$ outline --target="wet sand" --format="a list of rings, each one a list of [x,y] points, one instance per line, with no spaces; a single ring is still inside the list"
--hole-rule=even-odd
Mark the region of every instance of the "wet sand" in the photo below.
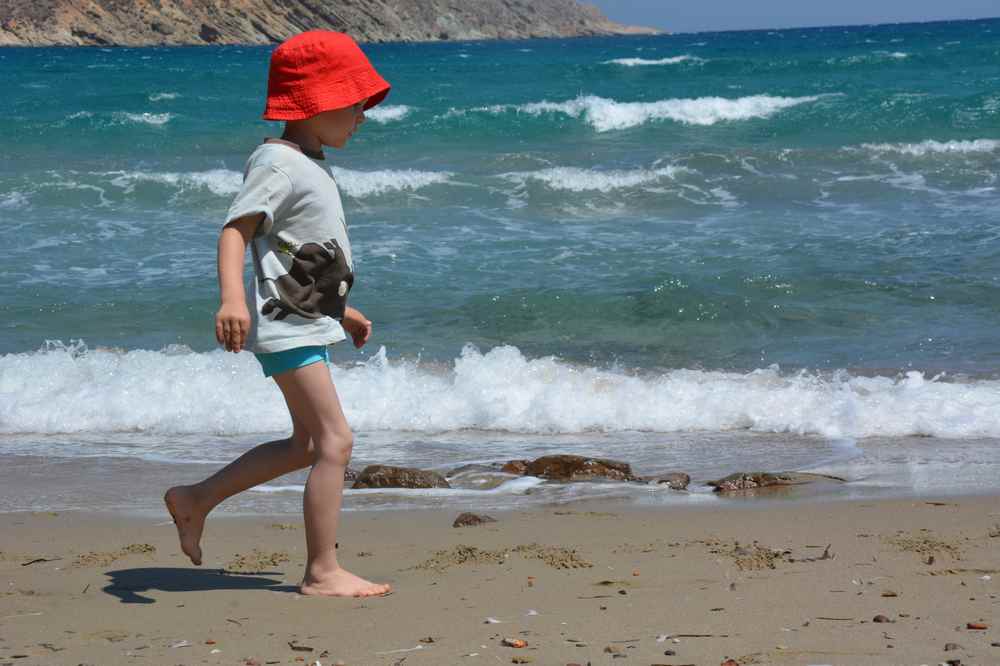
[[[714,666],[731,657],[738,664],[939,664],[958,658],[962,664],[1000,664],[1000,631],[996,626],[1000,566],[1000,496],[910,500],[765,503],[743,500],[710,507],[645,510],[606,501],[492,514],[499,522],[455,529],[450,525],[460,510],[346,513],[340,538],[342,562],[355,573],[395,585],[393,596],[368,600],[304,598],[295,591],[303,567],[303,533],[298,518],[220,516],[210,522],[204,542],[205,566],[191,567],[178,550],[173,526],[163,519],[69,512],[0,514],[0,664],[389,664],[660,664]],[[525,641],[526,647],[505,647],[504,638]]]

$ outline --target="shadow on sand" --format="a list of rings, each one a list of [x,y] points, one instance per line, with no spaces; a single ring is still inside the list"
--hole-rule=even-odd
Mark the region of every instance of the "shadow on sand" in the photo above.
[[[157,602],[153,598],[139,594],[152,590],[171,592],[182,592],[220,590],[264,590],[280,592],[298,592],[298,586],[286,584],[282,581],[262,576],[283,576],[282,572],[263,572],[259,574],[235,574],[225,573],[219,569],[202,569],[163,567],[146,567],[117,570],[105,572],[111,581],[102,591],[119,598],[122,603],[138,603],[149,604]]]

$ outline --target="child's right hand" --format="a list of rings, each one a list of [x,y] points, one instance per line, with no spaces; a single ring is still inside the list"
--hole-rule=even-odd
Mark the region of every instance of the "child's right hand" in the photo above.
[[[215,326],[217,341],[224,346],[227,351],[240,352],[245,344],[250,327],[251,321],[250,315],[245,302],[239,303],[228,303],[224,302],[216,315]]]

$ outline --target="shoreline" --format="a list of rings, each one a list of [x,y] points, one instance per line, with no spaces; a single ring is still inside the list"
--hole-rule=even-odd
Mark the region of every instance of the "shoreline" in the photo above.
[[[351,468],[356,475],[369,465],[395,465],[434,472],[448,479],[449,488],[410,489],[404,488],[352,489],[349,482],[344,505],[348,512],[391,512],[461,506],[470,511],[491,511],[573,505],[596,500],[657,510],[705,506],[723,508],[736,504],[820,503],[883,499],[913,500],[939,496],[960,498],[989,496],[997,491],[996,475],[1000,467],[1000,440],[889,438],[843,442],[804,437],[761,434],[668,436],[620,434],[585,437],[488,436],[477,433],[450,433],[439,436],[362,433]],[[161,496],[168,486],[198,482],[265,439],[257,436],[194,438],[121,437],[113,439],[66,437],[49,441],[26,438],[7,439],[7,453],[0,456],[0,512],[35,511],[95,511],[103,514],[130,513],[149,515],[161,511]],[[558,481],[501,469],[503,463],[558,454],[616,459],[628,464],[639,481]],[[306,476],[305,469],[277,479],[226,501],[219,513],[251,515],[299,515]],[[788,472],[813,482],[733,495],[713,492],[707,482],[738,472]],[[673,473],[690,477],[685,491],[649,482]]]
[[[489,513],[499,522],[461,529],[450,526],[460,509],[344,513],[340,538],[342,564],[362,575],[394,584],[391,597],[363,600],[303,598],[295,590],[305,557],[301,519],[283,515],[210,517],[204,540],[205,567],[192,568],[178,550],[174,528],[167,520],[88,513],[0,514],[0,568],[9,584],[0,594],[0,663],[259,663],[386,664],[534,663],[539,664],[718,664],[731,657],[738,664],[936,664],[955,658],[974,665],[1000,660],[1000,629],[993,623],[1000,600],[995,552],[1000,542],[1000,494],[960,498],[698,506],[697,512],[619,506],[605,501]],[[526,648],[504,647],[502,638],[524,639]]]
[[[651,497],[657,494],[667,495],[667,501],[638,499],[622,495],[596,496],[583,496],[573,499],[528,503],[512,498],[508,504],[487,506],[477,503],[475,494],[485,491],[469,491],[469,495],[443,500],[441,505],[388,504],[350,506],[350,498],[387,496],[396,499],[403,493],[416,498],[428,490],[398,488],[357,490],[345,488],[345,505],[341,508],[344,514],[367,516],[398,514],[446,513],[450,511],[469,511],[477,513],[504,514],[539,511],[577,511],[599,505],[603,509],[626,513],[710,512],[750,512],[784,508],[816,507],[864,502],[886,503],[891,502],[938,504],[1000,500],[1000,491],[993,489],[921,492],[913,489],[883,494],[852,494],[825,484],[805,484],[726,493],[675,491],[647,486]],[[155,506],[0,510],[0,522],[4,517],[72,514],[86,518],[115,519],[145,521],[162,517],[170,518],[161,504]],[[282,511],[267,509],[255,510],[242,506],[235,508],[227,500],[213,511],[210,520],[285,520],[301,517],[301,506]],[[613,490],[617,484],[587,481],[578,481],[571,485],[599,484]],[[298,489],[283,492],[294,493],[298,502],[303,494]],[[253,494],[256,489],[249,489],[240,495]]]

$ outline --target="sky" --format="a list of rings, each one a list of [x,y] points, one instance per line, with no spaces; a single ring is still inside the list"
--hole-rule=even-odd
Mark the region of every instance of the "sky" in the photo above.
[[[809,26],[907,22],[994,17],[1000,16],[1000,0],[837,0],[830,2],[823,0],[583,0],[599,7],[609,18],[622,23],[651,26],[674,32],[800,27]]]

